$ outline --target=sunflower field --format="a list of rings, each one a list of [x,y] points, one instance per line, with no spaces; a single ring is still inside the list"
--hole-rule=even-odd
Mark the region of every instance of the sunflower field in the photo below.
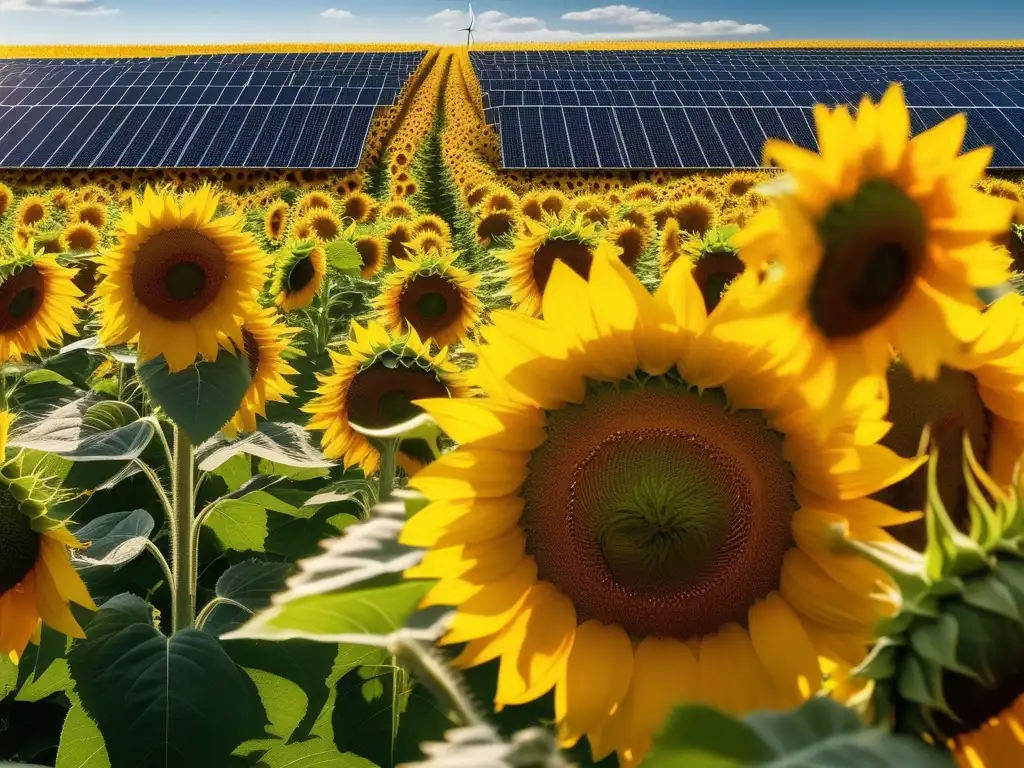
[[[961,114],[913,137],[902,88],[894,84],[879,101],[813,111],[820,154],[774,139],[762,147],[766,171],[507,172],[465,49],[431,48],[392,106],[377,110],[358,169],[349,172],[266,170],[0,171],[0,764],[76,768],[636,768],[721,768],[752,765],[827,768],[1020,768],[1024,763],[1024,406],[1024,183],[987,174],[992,148],[961,152],[969,121]]]

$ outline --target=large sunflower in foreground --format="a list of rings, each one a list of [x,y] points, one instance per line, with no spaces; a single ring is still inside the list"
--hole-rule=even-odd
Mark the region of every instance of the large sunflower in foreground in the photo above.
[[[313,238],[288,244],[278,253],[270,288],[270,292],[278,306],[285,311],[301,309],[309,306],[320,289],[327,273],[327,265],[326,254],[322,245]]]
[[[964,483],[962,438],[966,434],[981,465],[1001,486],[1013,482],[1015,466],[1024,452],[1024,298],[1010,293],[997,300],[983,313],[984,333],[941,368],[936,380],[915,381],[902,361],[895,361],[888,371],[889,417],[893,427],[881,441],[900,455],[911,456],[927,451],[932,445],[939,449],[937,487],[941,498],[953,521],[965,531],[969,523],[968,506],[969,490]],[[925,507],[927,496],[927,475],[923,468],[904,481],[884,490],[878,498],[902,510],[919,510]],[[923,520],[899,529],[898,539],[920,549],[926,537]]]
[[[467,338],[468,332],[479,323],[483,307],[476,294],[481,279],[454,264],[459,253],[448,253],[443,256],[420,252],[412,254],[410,259],[395,259],[395,271],[386,278],[380,294],[372,303],[378,312],[377,319],[391,332],[400,334],[409,324],[423,341],[433,340],[439,347],[445,347]]]
[[[82,293],[74,282],[76,270],[59,265],[53,256],[27,252],[16,252],[0,261],[0,364],[12,360],[20,363],[24,355],[35,355],[44,349],[61,342],[64,334],[76,335],[77,313],[82,305]]]
[[[515,308],[532,315],[540,315],[541,300],[555,261],[562,261],[583,278],[589,274],[594,251],[600,238],[596,225],[589,224],[578,214],[560,219],[550,216],[541,222],[527,217],[523,219],[523,232],[517,236],[511,249],[496,254],[505,264],[505,276],[508,292]]]
[[[171,195],[159,195],[148,187],[142,198],[133,198],[132,211],[121,218],[117,245],[102,255],[100,271],[104,278],[96,290],[102,322],[100,341],[107,345],[136,341],[141,362],[163,355],[172,373],[192,365],[198,355],[213,361],[220,346],[230,350],[242,344],[241,316],[263,286],[269,259],[244,230],[241,213],[214,219],[218,197],[207,185],[179,200]]]
[[[885,429],[875,413],[850,413],[846,429],[833,431],[824,445],[815,442],[814,413],[794,399],[792,382],[766,370],[751,347],[723,344],[705,332],[704,302],[684,264],[671,271],[653,298],[604,243],[595,255],[588,282],[556,263],[543,300],[544,321],[516,312],[497,312],[483,329],[473,378],[485,397],[418,402],[459,445],[409,480],[431,503],[407,522],[400,541],[432,548],[406,577],[439,579],[423,603],[458,607],[444,644],[467,643],[456,664],[469,667],[500,658],[495,707],[529,702],[554,689],[555,715],[562,745],[570,746],[586,733],[596,760],[616,751],[623,766],[637,766],[672,705],[690,700],[704,701],[733,712],[792,707],[820,689],[820,656],[846,668],[860,660],[875,621],[893,608],[873,594],[882,571],[829,550],[828,532],[835,523],[847,524],[861,538],[888,539],[882,527],[908,517],[865,496],[910,474],[921,460],[904,460],[874,442]]]
[[[764,283],[745,297],[738,321],[719,327],[722,333],[768,343],[789,367],[808,376],[807,397],[824,409],[822,424],[825,429],[855,386],[866,377],[883,377],[889,364],[889,345],[897,349],[915,379],[933,379],[962,343],[973,341],[981,331],[979,289],[1006,282],[1009,258],[988,246],[988,240],[1007,231],[1014,203],[986,195],[970,186],[983,174],[993,151],[989,146],[958,156],[966,131],[966,117],[961,113],[910,140],[910,118],[900,86],[892,85],[877,106],[865,97],[855,120],[845,107],[816,106],[814,113],[821,155],[772,138],[765,144],[765,161],[777,161],[788,173],[785,190],[738,235],[735,242],[745,262]],[[762,274],[773,260],[776,268]]]
[[[295,388],[284,378],[297,373],[283,358],[283,354],[299,329],[283,326],[275,309],[253,307],[245,316],[242,331],[244,343],[242,349],[248,361],[251,380],[238,411],[223,431],[230,436],[240,431],[256,431],[256,416],[266,416],[266,405],[268,401],[281,402],[295,394]]]
[[[390,334],[381,324],[370,322],[365,328],[353,322],[345,355],[330,351],[333,367],[328,374],[317,374],[320,382],[316,396],[303,410],[311,415],[307,428],[323,431],[322,445],[327,458],[341,459],[346,468],[359,466],[367,476],[376,471],[380,460],[379,452],[365,437],[351,428],[352,422],[364,427],[380,429],[405,422],[421,411],[412,402],[419,399],[468,396],[468,390],[457,367],[448,361],[446,348],[433,355],[413,330],[401,335]],[[408,471],[415,471],[429,458],[424,453],[425,448],[414,440],[401,443],[398,458],[398,464]]]
[[[45,500],[40,497],[40,485],[36,476],[22,475],[17,458],[7,462],[4,458],[12,414],[0,410],[0,544],[0,654],[17,664],[31,638],[38,636],[41,621],[63,634],[77,638],[85,638],[81,627],[69,609],[69,601],[95,611],[95,606],[78,574],[70,564],[68,550],[83,546],[60,522],[47,516]]]

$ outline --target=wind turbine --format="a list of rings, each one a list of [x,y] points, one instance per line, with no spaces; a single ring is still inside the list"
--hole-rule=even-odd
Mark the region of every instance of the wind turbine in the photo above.
[[[475,16],[472,7],[471,2],[469,5],[469,23],[467,28],[463,28],[457,31],[467,31],[467,47],[468,49],[475,38],[474,34],[475,20]]]

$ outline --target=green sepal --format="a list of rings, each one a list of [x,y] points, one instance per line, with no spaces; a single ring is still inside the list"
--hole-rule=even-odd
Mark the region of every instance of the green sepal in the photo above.
[[[917,655],[943,668],[948,669],[982,682],[982,677],[968,666],[961,663],[957,656],[959,628],[956,618],[948,614],[943,614],[937,620],[920,624],[910,634],[910,646]]]
[[[925,572],[930,581],[937,582],[949,576],[969,574],[989,566],[989,558],[979,543],[959,531],[949,515],[939,493],[937,478],[938,451],[933,448],[928,464],[927,500],[925,514],[927,533],[927,543],[925,549]]]
[[[988,552],[1002,537],[1003,527],[1000,516],[990,504],[978,484],[976,477],[983,477],[981,467],[977,464],[969,436],[965,431],[963,439],[963,473],[967,494],[967,506],[970,519],[970,527],[969,536]]]
[[[902,639],[884,636],[880,638],[873,646],[864,660],[853,671],[854,676],[880,681],[888,680],[896,674],[896,664],[898,652],[904,645]]]
[[[1009,587],[993,573],[982,578],[972,579],[966,584],[963,598],[964,602],[977,608],[997,614],[1015,622],[1021,623],[1024,619]]]
[[[985,685],[993,685],[997,679],[994,666],[992,638],[1005,636],[1005,620],[991,614],[981,613],[964,603],[951,603],[947,608],[947,612],[957,620],[959,631],[959,638],[957,650],[960,661],[969,666],[978,675]]]
[[[1024,613],[1024,562],[1001,559],[995,571],[995,576],[1001,580],[1008,588],[1016,603],[1020,612]]]
[[[904,658],[899,674],[897,686],[899,694],[903,699],[922,705],[927,708],[941,712],[955,718],[944,698],[942,687],[942,671],[940,667],[914,655],[909,655]]]

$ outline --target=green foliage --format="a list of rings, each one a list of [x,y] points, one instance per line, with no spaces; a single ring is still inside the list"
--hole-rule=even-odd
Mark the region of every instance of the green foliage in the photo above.
[[[75,646],[69,658],[81,705],[103,733],[112,764],[120,767],[219,768],[240,743],[263,733],[267,717],[254,685],[211,636],[187,629],[167,639],[155,626],[151,608],[140,598],[125,594],[107,601],[87,627],[88,639]]]
[[[215,361],[201,361],[182,371],[171,374],[162,355],[138,367],[138,376],[150,398],[186,433],[193,444],[198,445],[217,433],[235,414],[250,384],[249,363],[244,355],[221,351]]]
[[[650,751],[641,764],[642,768],[676,768],[683,765],[698,765],[710,768],[738,768],[742,766],[805,766],[809,768],[859,768],[866,765],[897,768],[953,768],[953,760],[948,753],[928,747],[924,742],[905,736],[895,736],[879,729],[869,728],[856,713],[829,699],[811,699],[795,711],[783,713],[755,713],[741,720],[704,705],[677,707],[668,718]]]

